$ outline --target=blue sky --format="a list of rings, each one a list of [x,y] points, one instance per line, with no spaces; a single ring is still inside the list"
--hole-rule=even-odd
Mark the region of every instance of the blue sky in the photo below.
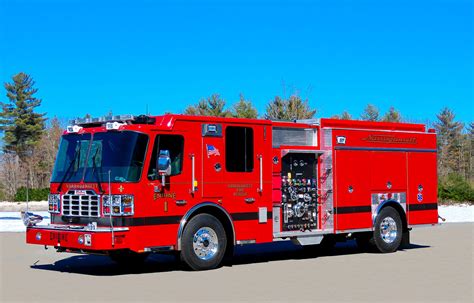
[[[213,93],[219,93],[231,104],[237,100],[240,93],[251,99],[262,115],[268,101],[277,95],[289,95],[296,91],[318,109],[317,117],[327,117],[347,110],[357,117],[368,102],[385,111],[393,105],[405,116],[417,121],[434,120],[437,112],[445,106],[451,107],[463,122],[473,121],[473,52],[473,2],[465,0],[395,1],[382,0],[364,1],[145,1],[36,1],[0,0],[0,82],[8,82],[13,74],[23,71],[34,76],[43,103],[40,110],[51,116],[67,118],[89,114],[100,116],[111,110],[115,113],[144,113],[147,106],[152,114],[183,111],[186,106]],[[5,103],[3,88],[0,97]]]

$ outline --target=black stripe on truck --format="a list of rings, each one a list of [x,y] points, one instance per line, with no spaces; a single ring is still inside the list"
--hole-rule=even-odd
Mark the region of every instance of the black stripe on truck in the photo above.
[[[114,227],[143,226],[163,225],[172,224],[179,224],[183,216],[156,216],[154,217],[140,217],[136,218],[124,217],[112,217],[112,223]],[[85,225],[89,223],[96,222],[99,227],[109,227],[111,226],[109,217],[96,218],[90,217],[82,217],[54,216],[51,216],[51,223],[56,224],[60,223],[64,224]],[[242,221],[259,220],[259,212],[243,212],[241,213],[236,213],[230,214],[233,221]],[[267,212],[267,219],[272,219],[272,212]]]
[[[345,214],[356,213],[371,212],[371,206],[350,206],[348,207],[338,207],[334,208],[334,213],[337,214]]]
[[[435,210],[438,208],[438,204],[436,203],[427,203],[425,204],[409,204],[408,206],[408,210],[411,211],[416,211],[431,210]]]

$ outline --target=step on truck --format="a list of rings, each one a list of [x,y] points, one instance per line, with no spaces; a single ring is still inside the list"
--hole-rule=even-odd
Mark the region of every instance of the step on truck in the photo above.
[[[301,245],[333,245],[335,241],[353,238],[363,247],[370,247],[383,253],[393,252],[403,244],[409,243],[409,232],[413,227],[438,224],[436,132],[420,124],[392,123],[326,119],[285,122],[279,121],[175,115],[137,116],[128,115],[73,120],[62,136],[51,180],[49,202],[50,223],[45,225],[27,214],[25,218],[27,243],[51,246],[62,252],[108,254],[113,260],[125,264],[144,260],[149,253],[175,252],[192,270],[214,269],[220,265],[225,255],[232,255],[234,246],[290,240]]]

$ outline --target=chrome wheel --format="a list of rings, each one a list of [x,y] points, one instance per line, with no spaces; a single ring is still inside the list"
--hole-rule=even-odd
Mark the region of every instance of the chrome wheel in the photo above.
[[[212,228],[208,227],[200,227],[193,237],[193,250],[197,257],[202,260],[208,260],[213,258],[218,252],[218,248],[219,241],[216,232]]]
[[[394,242],[397,237],[397,225],[395,221],[392,217],[385,217],[380,224],[380,235],[383,241],[386,243],[390,244]]]

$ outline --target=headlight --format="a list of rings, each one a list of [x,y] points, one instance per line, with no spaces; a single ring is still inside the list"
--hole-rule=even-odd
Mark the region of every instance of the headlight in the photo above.
[[[48,197],[48,209],[50,213],[60,213],[61,209],[60,208],[60,195],[58,194],[49,194]]]
[[[129,216],[134,214],[134,199],[133,195],[103,195],[103,215],[122,216]]]

